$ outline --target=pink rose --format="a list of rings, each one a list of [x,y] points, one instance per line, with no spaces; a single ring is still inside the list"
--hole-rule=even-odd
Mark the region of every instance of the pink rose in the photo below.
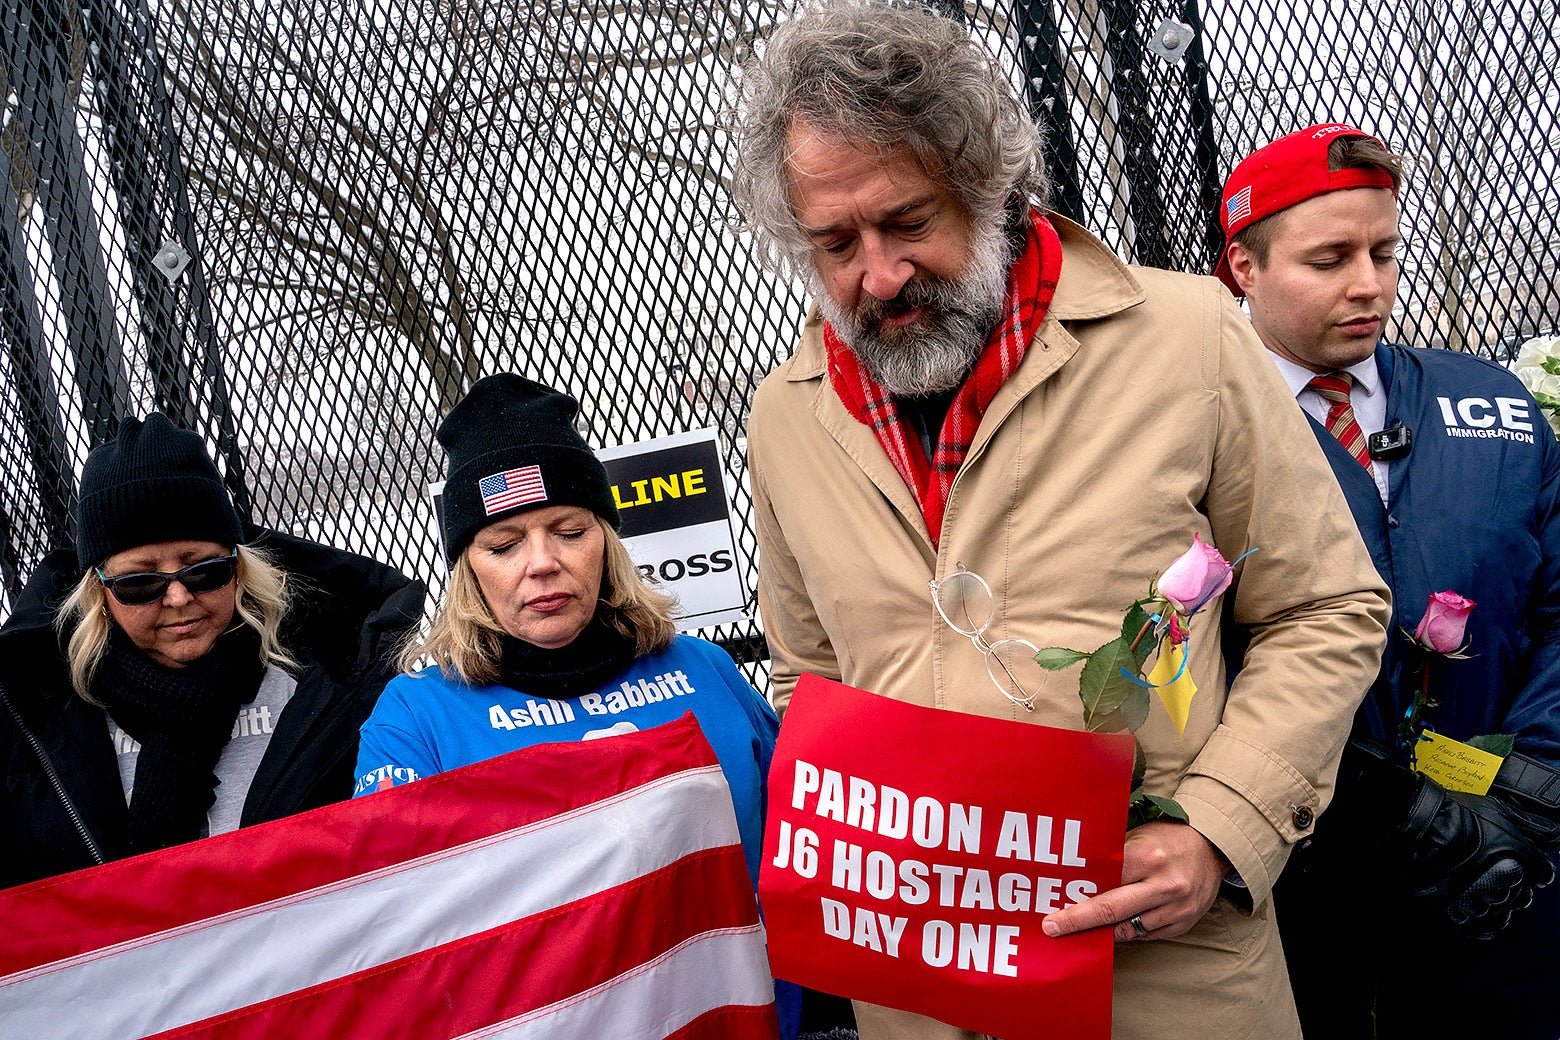
[[[1186,642],[1189,634],[1186,627],[1182,622],[1179,614],[1172,614],[1168,626],[1168,633],[1170,644],[1176,645]]]
[[[1232,568],[1216,548],[1201,542],[1200,537],[1194,534],[1194,545],[1169,566],[1156,583],[1157,593],[1171,604],[1177,611],[1189,615],[1228,588],[1232,579]]]
[[[1453,591],[1435,592],[1430,596],[1426,611],[1413,636],[1415,642],[1437,653],[1452,654],[1463,647],[1468,616],[1476,604]]]

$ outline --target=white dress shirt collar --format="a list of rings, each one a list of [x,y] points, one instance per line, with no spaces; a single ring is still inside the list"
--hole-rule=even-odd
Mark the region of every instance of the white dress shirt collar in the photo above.
[[[1361,391],[1368,397],[1373,397],[1382,389],[1381,378],[1373,354],[1343,371],[1352,377],[1354,384],[1352,392]],[[1319,374],[1271,351],[1270,354],[1294,396],[1298,397],[1308,386],[1310,380]]]

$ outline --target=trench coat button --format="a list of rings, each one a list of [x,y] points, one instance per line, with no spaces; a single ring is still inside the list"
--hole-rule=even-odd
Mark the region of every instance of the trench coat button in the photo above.
[[[1308,830],[1314,822],[1314,812],[1309,806],[1293,806],[1293,823],[1298,830]]]
[[[1386,518],[1386,522],[1389,528],[1394,529],[1398,528],[1400,526],[1400,522],[1394,515],[1388,514]]]

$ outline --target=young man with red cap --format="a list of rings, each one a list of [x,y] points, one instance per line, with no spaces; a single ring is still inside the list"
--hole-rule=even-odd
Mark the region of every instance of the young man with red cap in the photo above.
[[[1501,367],[1469,354],[1404,347],[1381,339],[1397,293],[1401,161],[1372,136],[1352,127],[1325,123],[1288,135],[1250,155],[1231,173],[1220,214],[1228,241],[1216,273],[1249,307],[1251,320],[1314,429],[1377,567],[1393,591],[1395,622],[1380,676],[1357,716],[1333,803],[1310,840],[1300,843],[1273,896],[1305,1035],[1330,1038],[1436,1036],[1474,1028],[1503,1037],[1560,1038],[1560,886],[1552,886],[1560,837],[1560,448],[1523,384]],[[1511,753],[1486,767],[1487,791],[1450,790],[1430,777],[1438,743],[1509,735]],[[1421,622],[1447,590],[1475,602],[1463,638],[1431,652]],[[1450,787],[1479,786],[1443,775]]]

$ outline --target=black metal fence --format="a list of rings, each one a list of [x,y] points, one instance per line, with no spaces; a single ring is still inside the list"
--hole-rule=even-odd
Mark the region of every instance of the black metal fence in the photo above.
[[[743,430],[755,383],[790,351],[806,301],[760,269],[728,226],[726,142],[720,120],[731,74],[793,5],[762,0],[577,3],[474,0],[0,0],[5,87],[0,168],[0,617],[43,552],[71,539],[70,502],[82,458],[126,416],[160,408],[208,438],[240,507],[259,522],[383,558],[438,585],[444,571],[426,487],[443,469],[432,433],[442,412],[481,374],[510,369],[568,388],[582,399],[592,442],[604,446],[708,425],[719,428],[749,549]],[[1371,5],[1265,0],[983,0],[944,6],[1000,55],[1046,129],[1059,210],[1082,220],[1133,261],[1206,272],[1220,243],[1214,215],[1223,175],[1249,149],[1309,122],[1344,120],[1370,128],[1411,158],[1397,339],[1506,357],[1524,337],[1558,329],[1560,93],[1556,0],[1407,0]],[[756,645],[755,625],[709,632],[733,646]]]

